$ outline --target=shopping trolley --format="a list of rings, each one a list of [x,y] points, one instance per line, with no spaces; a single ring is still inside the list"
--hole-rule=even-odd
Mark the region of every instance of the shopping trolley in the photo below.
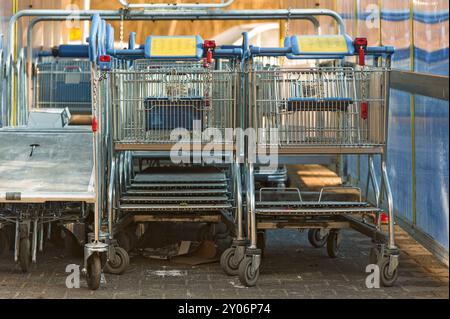
[[[233,149],[228,146],[233,142],[227,140],[227,129],[234,129],[237,97],[240,88],[238,72],[240,55],[243,50],[239,47],[218,48],[213,41],[204,41],[198,36],[167,37],[163,36],[148,36],[142,49],[112,50],[107,48],[94,59],[97,63],[93,78],[93,105],[98,123],[97,155],[99,195],[99,217],[96,227],[98,234],[86,247],[85,261],[89,287],[95,290],[99,285],[99,272],[102,258],[97,249],[98,245],[105,244],[104,251],[110,261],[118,251],[125,257],[139,239],[136,232],[143,224],[154,222],[179,222],[206,224],[205,237],[222,240],[234,223],[235,196],[232,183],[236,168],[233,162]],[[116,272],[125,267],[122,262],[109,262],[109,271]],[[135,169],[135,161],[147,161],[151,163],[140,170]],[[101,27],[104,22],[95,15],[92,25]],[[204,147],[209,148],[208,157],[212,162],[205,159]],[[182,150],[183,158],[173,158]],[[106,212],[104,218],[100,217],[102,211]],[[116,251],[111,254],[110,247]]]
[[[50,52],[41,52],[35,65],[34,94],[34,102],[33,104],[35,108],[68,108],[72,114],[91,114],[91,66],[88,57],[88,49],[87,45],[61,45]]]
[[[259,235],[263,230],[283,228],[310,229],[310,242],[320,248],[326,241],[329,257],[337,257],[341,239],[340,228],[353,228],[373,238],[376,244],[371,250],[370,261],[380,267],[382,285],[391,286],[396,281],[399,252],[394,241],[394,221],[391,192],[385,162],[386,153],[390,60],[394,49],[390,47],[368,47],[366,39],[358,38],[353,41],[345,34],[326,36],[293,36],[286,39],[284,48],[249,48],[253,56],[248,65],[249,104],[248,108],[249,126],[256,130],[255,147],[247,150],[247,156],[253,155],[254,149],[275,150],[280,157],[287,155],[301,156],[323,154],[367,154],[369,158],[368,184],[372,186],[376,199],[369,198],[369,188],[363,194],[358,185],[345,185],[341,187],[324,187],[318,191],[308,191],[288,187],[283,189],[266,187],[255,191],[254,178],[254,162],[246,160],[246,182],[249,245],[241,260],[237,260],[231,247],[222,263],[227,274],[239,274],[240,281],[247,286],[254,286],[258,280],[264,238]],[[266,56],[279,56],[281,61],[279,66],[261,67],[258,60]],[[281,63],[296,59],[309,59],[313,61],[312,66],[300,67],[283,66]],[[373,161],[374,154],[381,154],[381,184],[378,188]],[[383,203],[389,212],[389,224],[387,234],[380,228],[380,215],[383,210]],[[358,64],[350,64],[344,61],[344,57],[358,55]],[[319,59],[333,59],[331,66],[318,66]],[[374,56],[375,65],[365,65],[365,57]],[[372,223],[367,221],[366,215],[374,215],[377,222]],[[340,194],[343,190],[351,191],[351,196]]]
[[[94,197],[92,183],[92,138],[90,128],[81,126],[69,126],[71,115],[69,109],[76,104],[68,105],[72,96],[77,96],[72,101],[90,98],[90,82],[86,91],[84,74],[74,67],[74,61],[86,62],[87,46],[62,45],[50,52],[40,52],[33,73],[26,73],[25,48],[20,49],[16,67],[17,79],[17,122],[23,124],[16,127],[8,126],[13,111],[8,109],[5,127],[0,129],[0,193],[0,236],[5,247],[11,245],[14,249],[14,258],[24,272],[28,271],[33,263],[37,262],[37,252],[42,251],[46,240],[51,240],[57,245],[65,246],[67,253],[77,255],[82,254],[82,246],[85,242],[86,222],[90,214]],[[71,68],[74,72],[75,77],[61,75]],[[27,100],[33,94],[35,103],[28,108]],[[90,100],[89,107],[84,112],[90,112]]]

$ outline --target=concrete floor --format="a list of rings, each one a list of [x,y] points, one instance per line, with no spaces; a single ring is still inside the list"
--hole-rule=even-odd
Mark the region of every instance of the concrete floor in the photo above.
[[[65,258],[63,251],[49,245],[45,253],[38,256],[38,263],[30,273],[23,274],[12,259],[12,255],[0,257],[0,298],[191,298],[383,298],[449,298],[448,268],[437,260],[398,227],[397,232],[398,243],[402,249],[400,264],[400,275],[396,286],[391,288],[369,289],[365,287],[365,272],[371,240],[353,231],[345,231],[341,257],[336,259],[327,258],[325,249],[315,249],[308,244],[306,234],[293,230],[269,231],[267,238],[267,248],[258,285],[253,288],[246,288],[241,286],[237,277],[228,277],[222,271],[218,263],[196,266],[183,265],[149,259],[139,256],[132,257],[130,269],[122,276],[105,274],[106,282],[98,291],[90,291],[83,279],[79,289],[68,289],[65,285],[66,276],[65,269],[69,263],[82,264],[82,259]]]

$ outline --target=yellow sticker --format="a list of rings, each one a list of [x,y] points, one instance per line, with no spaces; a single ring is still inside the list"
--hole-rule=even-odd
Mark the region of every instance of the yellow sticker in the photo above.
[[[77,27],[73,27],[75,28],[71,28],[69,32],[69,40],[72,41],[76,41],[81,40],[82,36],[81,29]]]
[[[298,36],[297,39],[298,39],[299,49],[301,53],[347,53],[348,51],[347,43],[344,36],[319,36],[315,37],[309,36]]]
[[[197,42],[195,37],[153,37],[151,41],[151,56],[166,56],[171,57],[192,56],[196,56],[197,48]]]

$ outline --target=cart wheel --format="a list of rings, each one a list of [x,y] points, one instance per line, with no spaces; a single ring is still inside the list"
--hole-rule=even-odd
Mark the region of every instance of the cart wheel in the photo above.
[[[120,231],[116,236],[117,241],[119,246],[125,250],[127,252],[129,252],[131,250],[132,246],[130,235],[125,231]]]
[[[6,229],[0,229],[0,256],[1,256],[7,253],[9,249],[10,246],[9,239]]]
[[[76,237],[70,231],[66,230],[67,231],[64,231],[65,235],[64,240],[64,245],[65,251],[68,256],[79,258],[83,256],[83,248],[79,243]]]
[[[89,289],[93,290],[97,290],[99,288],[101,279],[101,263],[100,256],[96,253],[94,253],[88,258],[87,263],[86,276],[87,282]]]
[[[238,274],[239,266],[239,261],[236,263],[233,258],[235,254],[236,248],[234,247],[230,247],[223,252],[220,259],[220,263],[221,267],[227,275],[234,276]]]
[[[253,260],[251,256],[246,256],[241,262],[238,269],[239,279],[242,284],[248,287],[251,287],[255,286],[258,280],[259,276],[259,267],[254,272],[252,269],[252,260]]]
[[[129,256],[127,252],[124,248],[118,247],[114,248],[115,252],[115,256],[108,261],[105,265],[105,272],[107,272],[113,274],[120,275],[124,273],[129,265],[130,259],[129,261]]]
[[[31,264],[31,243],[29,237],[25,237],[20,239],[19,248],[19,261],[20,267],[23,272],[28,272],[30,268]]]
[[[309,229],[308,234],[308,240],[311,245],[316,248],[320,248],[324,247],[327,242],[328,235],[322,236],[321,235],[321,230],[317,228],[313,228],[315,229]]]
[[[383,258],[383,260],[380,265],[380,270],[381,284],[385,287],[392,287],[395,283],[398,277],[398,267],[394,270],[392,274],[389,274],[389,266],[390,262],[389,258]]]
[[[265,253],[266,239],[265,233],[263,230],[261,233],[261,231],[257,233],[257,248],[261,249],[261,256],[263,257]]]
[[[328,256],[332,258],[336,258],[338,255],[340,247],[341,240],[341,236],[339,231],[337,230],[331,230],[327,238],[327,250]]]

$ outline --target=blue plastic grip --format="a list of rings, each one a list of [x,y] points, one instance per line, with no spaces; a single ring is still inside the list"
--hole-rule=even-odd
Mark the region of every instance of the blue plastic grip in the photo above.
[[[98,54],[97,59],[102,55],[106,54],[106,21],[102,19],[100,22],[98,32],[98,45],[97,50]]]
[[[133,50],[135,49],[136,41],[136,32],[130,32],[128,45],[128,49]]]
[[[90,29],[89,38],[89,58],[91,62],[96,62],[97,60],[98,32],[99,27],[101,18],[99,14],[95,14],[92,18]]]
[[[106,26],[106,52],[107,52],[114,49],[114,28],[108,23]]]

